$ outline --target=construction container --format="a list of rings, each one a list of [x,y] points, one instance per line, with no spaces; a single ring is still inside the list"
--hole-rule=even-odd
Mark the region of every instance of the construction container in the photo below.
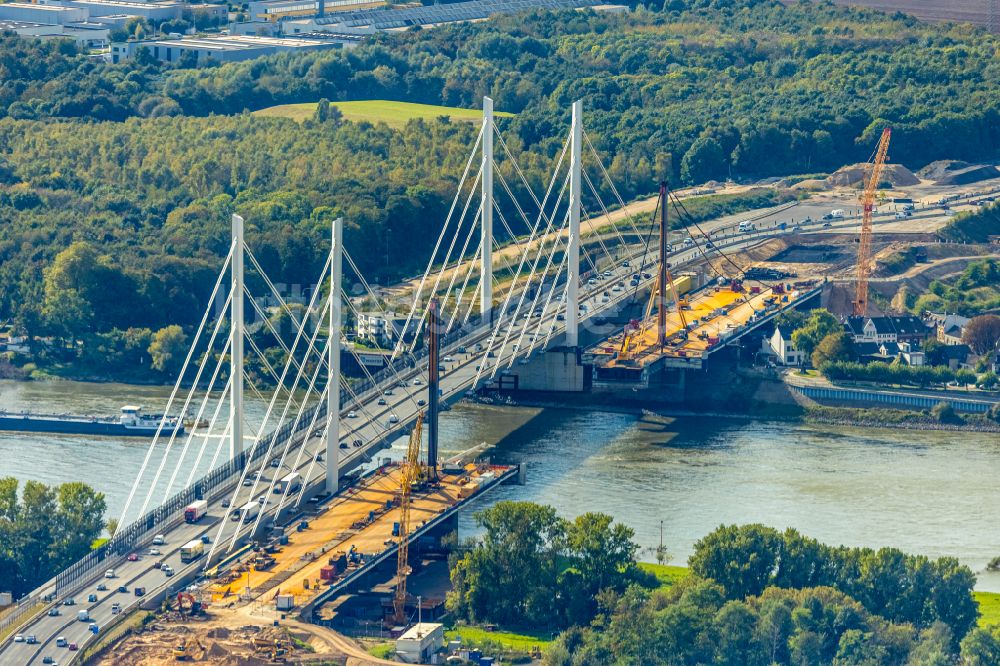
[[[275,599],[276,603],[276,609],[280,611],[285,610],[285,611],[293,609],[294,604],[294,599],[293,595],[277,595]]]
[[[325,566],[320,569],[320,576],[321,580],[331,581],[335,578],[336,572],[334,566]]]
[[[494,662],[494,657],[480,657],[479,662],[479,666],[493,666]]]
[[[397,538],[400,534],[400,523],[398,522],[394,522],[393,525],[392,532],[392,536]]]
[[[283,534],[278,537],[278,544],[281,545],[288,545],[289,541],[289,539],[287,535]]]

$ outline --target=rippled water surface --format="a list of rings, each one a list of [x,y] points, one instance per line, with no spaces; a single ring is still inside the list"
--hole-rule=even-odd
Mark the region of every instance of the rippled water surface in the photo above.
[[[954,555],[978,572],[1000,549],[994,514],[1000,503],[1000,438],[995,434],[906,431],[687,418],[657,422],[625,414],[462,405],[442,415],[442,453],[464,450],[481,442],[499,441],[496,459],[528,463],[528,485],[502,487],[483,500],[518,499],[549,503],[568,516],[592,510],[607,512],[633,528],[643,548],[656,546],[662,519],[665,540],[677,563],[683,563],[698,538],[722,523],[760,522],[778,527],[793,527],[828,543],[874,546],[888,545],[931,556]],[[148,448],[145,440],[0,432],[0,474],[55,483],[82,479],[107,494],[111,514],[120,509]],[[169,391],[163,388],[65,382],[0,382],[0,408],[112,414],[124,403],[139,402],[152,412],[163,406]],[[980,574],[979,588],[1000,590],[1000,576]],[[259,421],[264,405],[250,403],[251,420]],[[475,528],[469,511],[461,521],[466,534]]]

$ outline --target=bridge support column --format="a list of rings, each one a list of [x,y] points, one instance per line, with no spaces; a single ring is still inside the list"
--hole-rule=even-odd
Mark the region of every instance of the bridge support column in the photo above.
[[[231,459],[243,451],[243,426],[244,422],[243,395],[244,316],[244,219],[237,215],[232,215],[232,236],[235,244],[231,268],[232,286],[231,309],[230,313],[232,337],[230,345],[231,371],[230,405],[231,435],[229,455]]]
[[[492,250],[493,236],[492,232],[493,218],[493,100],[488,97],[483,97],[483,120],[481,182],[481,235],[480,312],[484,324],[491,323],[492,299]]]
[[[339,489],[340,421],[340,344],[342,321],[342,301],[341,294],[343,250],[342,241],[343,218],[337,218],[333,223],[331,242],[331,274],[329,320],[327,414],[328,422],[326,448],[327,471],[326,476],[326,492],[333,494]]]
[[[578,100],[572,105],[572,132],[571,139],[569,235],[567,254],[567,280],[566,345],[572,347],[578,346],[579,295],[580,277],[580,223],[582,183],[581,151],[582,133],[582,101]]]
[[[438,431],[439,407],[439,337],[440,333],[439,304],[437,298],[432,298],[429,303],[428,320],[429,346],[428,365],[428,445],[427,462],[430,481],[436,481],[438,477],[437,469],[439,436]]]

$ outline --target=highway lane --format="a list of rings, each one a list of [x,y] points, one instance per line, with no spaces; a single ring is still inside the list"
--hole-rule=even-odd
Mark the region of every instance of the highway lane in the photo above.
[[[58,606],[62,614],[56,617],[44,615],[20,630],[21,635],[35,634],[41,643],[34,645],[7,641],[0,655],[0,663],[33,664],[48,656],[63,664],[73,655],[65,648],[55,648],[56,637],[62,636],[82,647],[93,639],[88,622],[76,622],[76,612],[85,608],[100,628],[112,620],[111,605],[118,600],[125,612],[142,602],[132,593],[136,586],[145,587],[150,595],[171,583],[171,579],[151,565],[159,558],[171,565],[180,577],[202,566],[204,562],[180,563],[179,546],[206,534],[214,540],[220,520],[227,520],[227,536],[231,539],[233,523],[225,518],[228,511],[221,502],[230,499],[231,492],[210,497],[209,513],[203,521],[193,525],[183,524],[168,532],[162,557],[143,555],[138,562],[110,562],[118,577],[108,582],[108,592],[96,592],[96,581],[74,596],[75,606]],[[426,400],[425,363],[401,373],[388,384],[395,385],[390,396],[380,396],[381,390],[373,389],[362,397],[361,404],[346,407],[341,422],[341,439],[349,448],[340,450],[343,467],[353,466],[363,459],[372,447],[394,437],[404,435],[421,408],[416,401]],[[745,248],[769,237],[793,232],[794,225],[789,223],[810,215],[814,221],[802,231],[856,227],[857,219],[834,220],[828,224],[819,220],[831,207],[824,203],[797,207],[769,214],[757,220],[759,232],[720,239],[731,231],[731,224],[701,225],[713,234],[713,241],[728,250]],[[459,345],[471,350],[478,343],[486,344],[492,332],[482,327],[449,347],[442,355],[454,359],[441,363],[446,367],[440,382],[444,402],[455,400],[471,388],[483,359],[481,354],[456,352]],[[634,266],[618,268],[584,288],[582,303],[587,309],[583,324],[630,298],[632,287],[615,292],[614,284],[628,284],[630,275],[641,268]],[[537,342],[513,350],[514,334],[499,358],[505,362],[543,344],[547,327],[554,327],[553,340],[563,333],[565,324],[557,319],[557,310],[563,305],[554,298],[548,309],[539,317],[529,318],[543,334]],[[313,484],[325,477],[325,464],[312,462],[320,442],[314,437],[307,439],[307,452],[296,469],[303,475],[312,467],[306,486]],[[248,489],[240,485],[235,507],[263,494],[274,475],[287,473],[289,464],[277,471],[265,460],[260,465],[265,472],[261,486]],[[702,251],[692,247],[671,253],[671,263],[679,268],[702,255]],[[272,515],[280,495],[270,497],[264,514]],[[357,419],[345,418],[348,410],[358,412]],[[86,602],[89,593],[97,594],[97,602]],[[879,222],[895,221],[892,215],[880,217]],[[117,592],[117,586],[123,584],[129,589],[127,593]],[[629,260],[635,263],[642,250],[637,250]],[[243,524],[240,528],[241,539],[250,527]],[[643,287],[648,287],[652,277],[640,280]],[[301,443],[297,442],[291,452],[291,461]],[[390,415],[395,415],[399,423],[389,424]],[[364,446],[356,447],[351,443],[359,438]],[[412,384],[415,377],[421,377],[421,386]],[[489,373],[483,373],[480,382],[489,378]],[[379,398],[385,398],[386,405],[378,405]],[[601,294],[610,291],[607,302]],[[780,222],[786,222],[786,229],[779,228]],[[139,551],[147,552],[148,544]]]

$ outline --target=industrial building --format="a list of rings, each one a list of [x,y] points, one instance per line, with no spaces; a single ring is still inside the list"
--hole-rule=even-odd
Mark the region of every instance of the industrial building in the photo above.
[[[168,1],[164,2],[145,2],[125,0],[39,0],[40,6],[73,7],[87,10],[90,18],[117,15],[138,16],[154,22],[176,19],[197,14],[202,14],[225,22],[228,18],[228,10],[225,5],[195,4]]]
[[[330,12],[340,12],[352,10],[381,8],[386,5],[385,0],[257,0],[249,3],[249,13],[251,22],[264,21],[272,23],[290,18],[323,16]]]
[[[405,631],[396,641],[396,653],[398,658],[405,663],[419,664],[424,663],[429,663],[433,655],[444,646],[444,632],[442,624],[434,623],[418,622]]]
[[[77,7],[54,5],[44,5],[24,3],[5,3],[0,5],[0,20],[52,25],[61,25],[86,21],[89,17],[88,11]]]
[[[153,58],[165,62],[176,62],[184,58],[195,58],[198,65],[208,61],[219,62],[235,62],[286,51],[301,51],[344,47],[354,45],[354,41],[325,36],[321,38],[309,37],[281,38],[253,35],[219,35],[172,39],[157,39],[114,43],[111,47],[111,62],[116,63],[131,59],[140,48],[146,48]]]
[[[613,11],[627,11],[626,7],[619,5],[607,5],[598,0],[469,0],[464,2],[393,9],[389,8],[370,10],[342,11],[328,16],[286,21],[284,31],[289,34],[305,33],[318,31],[339,33],[372,34],[380,31],[404,29],[415,26],[427,27],[449,23],[483,20],[495,15],[506,14],[535,10],[550,10],[589,9]]]
[[[15,33],[20,36],[41,39],[48,39],[57,38],[74,40],[78,45],[85,47],[103,47],[107,45],[110,27],[100,23],[84,21],[61,23],[48,23],[0,18],[0,31]],[[1,9],[7,5],[0,5]]]

